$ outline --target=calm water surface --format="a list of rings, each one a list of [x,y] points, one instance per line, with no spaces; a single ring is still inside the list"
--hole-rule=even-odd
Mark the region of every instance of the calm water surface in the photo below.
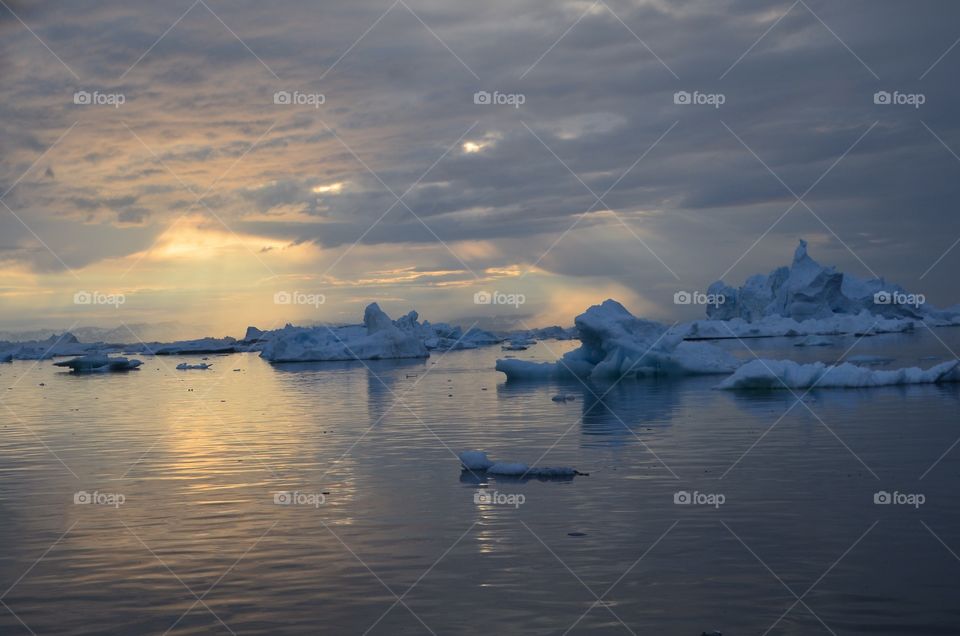
[[[225,634],[620,633],[693,635],[716,629],[725,634],[960,634],[960,444],[960,385],[800,392],[734,394],[710,390],[720,378],[626,381],[612,387],[549,383],[509,384],[492,367],[499,348],[436,355],[428,361],[269,366],[255,355],[212,356],[212,371],[177,372],[172,367],[188,358],[145,358],[142,370],[126,374],[74,376],[46,362],[0,364],[0,601],[0,634]],[[960,330],[930,332],[867,338],[849,353],[897,357],[891,366],[936,364],[960,349]],[[568,481],[477,480],[461,473],[455,451],[482,447],[497,459],[574,467],[591,474]],[[856,342],[850,337],[829,348],[799,348],[782,339],[746,341],[759,356],[833,361]],[[550,360],[577,344],[549,341],[516,356]],[[924,495],[921,506],[874,504],[877,491]],[[73,503],[80,492],[123,495],[120,506]],[[477,502],[475,494],[523,495],[522,506]],[[719,500],[720,506],[674,503],[680,491]],[[276,505],[275,492],[298,491],[300,504]],[[726,343],[739,357],[753,357],[740,342]],[[560,405],[549,399],[559,391],[577,396]]]

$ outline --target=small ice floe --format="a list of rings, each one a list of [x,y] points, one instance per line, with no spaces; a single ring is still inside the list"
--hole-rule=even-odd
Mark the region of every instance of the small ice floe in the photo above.
[[[181,363],[176,366],[176,370],[205,370],[211,368],[213,364],[205,363],[192,364],[186,363]]]
[[[571,394],[560,394],[552,396],[551,400],[555,402],[560,402],[575,401],[577,396]]]
[[[122,357],[111,358],[106,355],[98,354],[90,354],[69,360],[54,363],[54,366],[70,368],[72,372],[95,372],[128,371],[137,368],[143,363],[139,360]]]
[[[836,388],[860,388],[899,385],[960,382],[960,360],[949,361],[926,369],[914,367],[885,370],[870,369],[848,363],[832,366],[821,363],[803,364],[788,360],[758,360],[746,363],[715,388],[726,390],[755,389]]]
[[[578,475],[588,476],[588,473],[583,473],[569,467],[532,467],[524,463],[512,462],[495,462],[489,459],[485,452],[479,451],[465,451],[458,454],[464,471],[482,471],[489,475],[512,477],[567,478],[571,478]]]

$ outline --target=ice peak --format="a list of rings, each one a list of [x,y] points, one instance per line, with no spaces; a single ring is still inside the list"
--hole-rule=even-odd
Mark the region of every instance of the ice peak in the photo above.
[[[394,325],[388,315],[382,310],[375,301],[366,307],[364,314],[364,324],[370,334],[381,331]]]
[[[802,239],[799,239],[799,243],[795,251],[793,259],[793,264],[794,266],[808,258],[807,247],[808,244],[806,240]]]

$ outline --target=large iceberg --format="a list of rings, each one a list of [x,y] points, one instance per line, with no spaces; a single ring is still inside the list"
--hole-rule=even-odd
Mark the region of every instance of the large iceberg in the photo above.
[[[429,353],[421,338],[415,333],[401,329],[380,308],[375,302],[366,307],[363,326],[329,327],[295,327],[288,325],[283,329],[271,333],[260,354],[265,359],[272,362],[299,362],[392,359],[401,358],[427,358]]]
[[[612,379],[624,376],[708,374],[732,372],[738,365],[737,360],[730,354],[714,345],[701,342],[685,342],[681,334],[660,323],[635,317],[616,301],[607,299],[600,305],[593,306],[574,320],[582,346],[567,353],[558,362],[542,363],[513,359],[497,359],[496,369],[504,373],[511,379],[538,379],[576,377],[587,377],[593,379]]]
[[[708,294],[723,295],[724,302],[706,306],[709,319],[727,321],[739,319],[746,323],[761,323],[760,330],[771,332],[784,328],[780,319],[791,319],[801,325],[801,333],[836,333],[829,323],[839,315],[860,316],[864,320],[887,319],[882,328],[886,331],[908,330],[914,320],[928,320],[935,324],[954,324],[960,321],[960,312],[955,308],[939,310],[925,303],[922,295],[909,293],[902,287],[879,278],[866,280],[821,265],[808,254],[806,241],[800,239],[790,267],[780,267],[767,274],[759,274],[749,277],[738,290],[719,280],[708,287]],[[806,324],[808,321],[827,321],[827,324]]]
[[[837,365],[826,365],[821,362],[803,364],[788,360],[764,360],[758,359],[745,364],[715,388],[726,390],[757,389],[808,389],[813,387],[832,388],[858,388],[913,384],[926,384],[952,382],[960,382],[960,360],[948,361],[925,370],[917,367],[900,368],[893,370],[876,370],[855,365],[847,362]]]

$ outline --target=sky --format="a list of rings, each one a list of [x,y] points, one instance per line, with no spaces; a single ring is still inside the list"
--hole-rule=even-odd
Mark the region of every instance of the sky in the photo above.
[[[960,302],[954,274],[960,264],[960,119],[955,115],[960,97],[960,4],[950,0],[897,0],[521,1],[353,0],[348,2],[183,0],[147,2],[1,0],[0,13],[0,329],[176,323],[186,336],[241,335],[248,324],[268,330],[286,323],[359,322],[365,304],[375,300],[394,317],[415,308],[424,319],[486,324],[567,325],[590,304],[615,297],[637,315],[667,321],[700,317],[704,308],[674,304],[675,292],[703,290],[720,278],[732,284],[789,262],[798,238],[806,238],[815,259],[861,277],[883,276],[943,307]],[[493,304],[476,304],[477,292],[496,292]]]

